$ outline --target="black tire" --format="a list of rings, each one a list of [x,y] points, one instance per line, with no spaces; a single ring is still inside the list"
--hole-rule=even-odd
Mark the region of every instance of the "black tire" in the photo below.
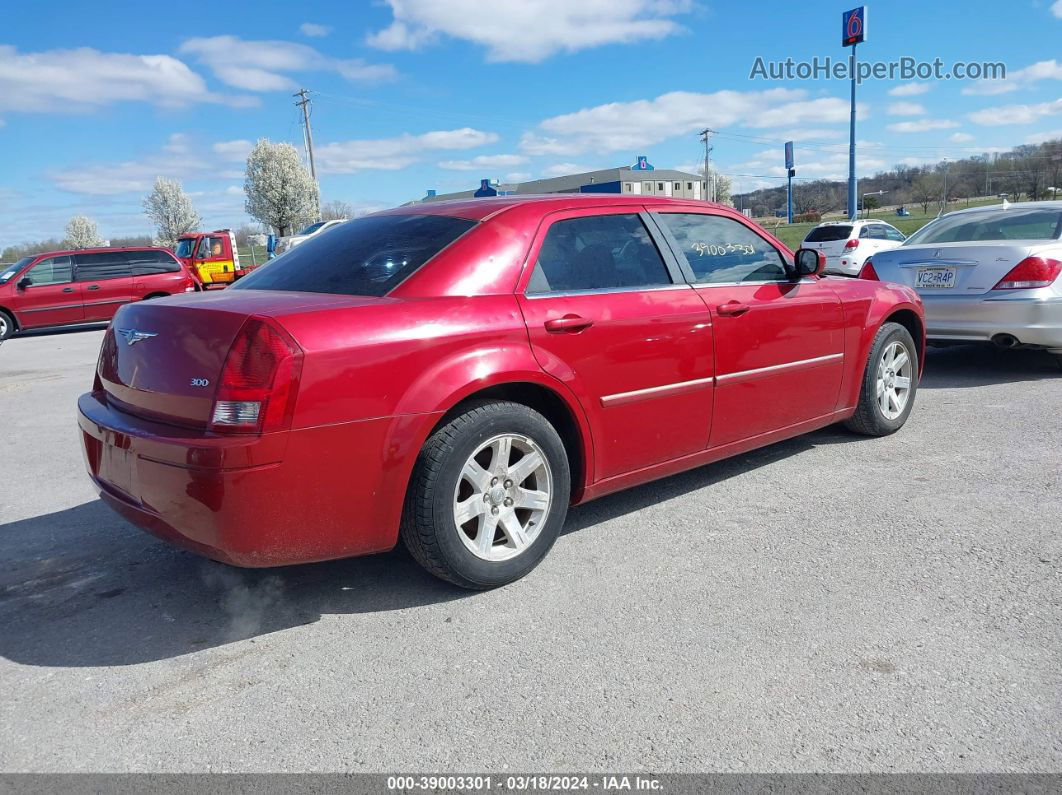
[[[4,310],[0,310],[0,341],[6,340],[14,334],[16,330],[15,322],[12,316]]]
[[[149,300],[157,298],[166,297],[170,294],[166,293],[154,293],[146,296],[140,300]]]
[[[427,441],[418,456],[407,492],[400,534],[405,545],[415,560],[431,574],[461,587],[482,590],[508,584],[526,575],[543,559],[557,538],[565,520],[570,496],[570,473],[564,444],[554,428],[541,414],[522,404],[496,401],[476,401],[436,430]],[[533,541],[514,557],[501,561],[486,560],[472,553],[458,535],[463,532],[454,519],[454,498],[465,463],[479,447],[500,434],[518,434],[532,440],[542,452],[552,476],[552,501]]]
[[[856,410],[852,417],[845,421],[845,425],[850,431],[869,436],[885,436],[896,432],[905,424],[913,407],[917,391],[919,366],[918,350],[910,333],[904,326],[894,322],[885,322],[876,335],[865,364],[859,399]],[[896,417],[889,418],[880,406],[876,392],[879,364],[884,353],[894,342],[904,346],[911,363],[910,390],[903,411]]]
[[[1059,370],[1062,370],[1062,354],[1052,354],[1052,357],[1055,363]]]

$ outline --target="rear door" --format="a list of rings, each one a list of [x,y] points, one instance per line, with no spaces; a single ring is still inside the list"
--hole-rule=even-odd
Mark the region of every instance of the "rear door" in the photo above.
[[[596,208],[553,214],[542,224],[530,254],[532,263],[518,296],[534,354],[544,370],[567,384],[584,406],[593,433],[596,481],[703,450],[707,443],[712,406],[712,331],[709,313],[691,286],[684,282],[674,260],[650,230],[647,217],[628,208]]]
[[[75,279],[81,286],[86,322],[104,321],[110,319],[121,305],[134,301],[132,269],[124,251],[104,251],[75,255]]]
[[[68,324],[81,322],[84,317],[80,286],[73,281],[73,261],[71,256],[57,256],[41,260],[16,279],[19,284],[28,278],[31,284],[23,288],[16,286],[17,303],[15,309],[22,327],[29,328]]]
[[[792,283],[786,276],[787,255],[749,226],[730,216],[658,208],[655,215],[698,292],[712,312],[716,366],[715,408],[710,442],[713,447],[774,431],[830,413],[836,409],[843,367],[843,313],[840,299],[826,281],[811,276]]]
[[[133,278],[132,296],[134,300],[141,300],[149,295],[183,293],[187,280],[183,266],[166,251],[156,250],[124,252],[131,266]]]

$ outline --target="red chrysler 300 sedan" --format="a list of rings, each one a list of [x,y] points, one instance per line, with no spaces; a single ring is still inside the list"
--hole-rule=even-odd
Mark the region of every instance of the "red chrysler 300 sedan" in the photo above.
[[[240,566],[274,566],[386,551],[400,539],[430,572],[464,587],[485,588],[511,582],[537,565],[559,535],[569,505],[839,422],[860,433],[882,436],[900,429],[912,409],[924,351],[923,310],[916,292],[899,285],[823,275],[818,251],[792,251],[729,208],[702,202],[594,195],[553,195],[431,203],[387,211],[345,223],[279,257],[226,290],[124,305],[105,336],[93,389],[79,400],[79,421],[90,474],[103,499],[128,520],[164,539],[217,560]]]

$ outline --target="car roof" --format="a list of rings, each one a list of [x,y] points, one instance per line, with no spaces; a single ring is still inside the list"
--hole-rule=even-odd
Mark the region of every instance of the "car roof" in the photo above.
[[[870,219],[843,220],[837,221],[821,222],[818,227],[845,225],[863,225],[871,223],[880,223],[889,225],[889,222],[881,219],[870,218]]]
[[[164,251],[172,256],[172,252],[167,248],[159,246],[131,246],[127,247],[100,247],[77,249],[68,249],[45,252],[41,252],[32,256],[36,259],[58,256],[70,256],[80,254],[114,252],[145,251]]]
[[[454,216],[471,220],[482,221],[515,207],[534,205],[539,206],[543,213],[575,209],[589,205],[597,207],[608,206],[643,206],[647,204],[716,209],[735,212],[733,208],[723,205],[691,199],[679,199],[640,195],[624,195],[593,193],[572,194],[528,194],[477,198],[445,200],[406,205],[381,212],[375,215],[406,215],[413,214]]]

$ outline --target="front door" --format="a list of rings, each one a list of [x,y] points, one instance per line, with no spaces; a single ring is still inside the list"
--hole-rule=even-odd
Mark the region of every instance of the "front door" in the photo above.
[[[69,324],[81,322],[84,316],[81,298],[80,286],[73,282],[71,256],[57,256],[41,260],[16,279],[20,285],[28,278],[29,283],[26,287],[17,286],[18,294],[17,314],[22,328],[30,328]]]
[[[626,208],[600,208],[558,213],[548,218],[531,250],[533,266],[518,297],[534,353],[542,368],[568,385],[584,406],[593,436],[595,466],[592,480],[604,479],[702,450],[707,445],[712,403],[712,330],[708,311],[693,289],[683,281],[671,254],[663,255],[643,216]]]
[[[77,254],[75,258],[76,270],[76,279],[81,285],[86,322],[106,321],[112,317],[120,306],[134,300],[132,270],[131,265],[125,253],[120,251]]]
[[[664,211],[655,215],[713,317],[716,361],[716,388],[711,447],[722,445],[788,427],[830,413],[836,409],[843,367],[843,312],[839,298],[826,281],[810,276],[793,283],[787,278],[787,255],[754,229],[731,215]]]
[[[205,236],[201,238],[195,256],[196,267],[202,281],[208,284],[229,283],[235,280],[235,264],[231,250],[231,244],[227,237],[220,234]]]

